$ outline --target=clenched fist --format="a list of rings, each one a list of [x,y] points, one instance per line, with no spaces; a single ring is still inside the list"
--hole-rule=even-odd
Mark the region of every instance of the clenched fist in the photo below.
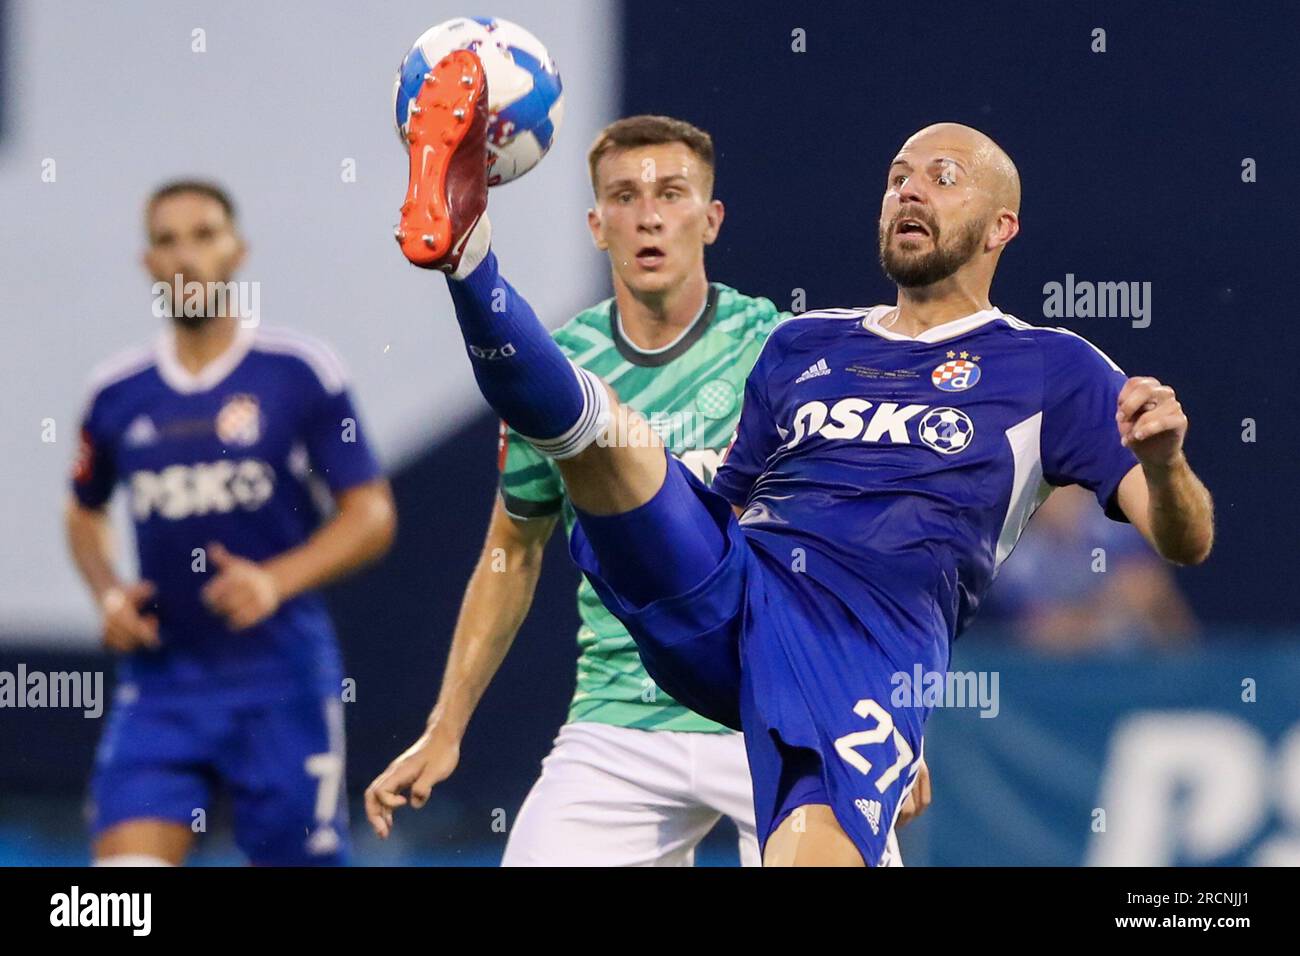
[[[210,544],[207,553],[219,571],[216,577],[203,587],[202,596],[209,609],[226,619],[231,630],[242,630],[253,626],[272,616],[280,606],[279,588],[273,576],[258,563],[232,554],[220,544]]]
[[[158,618],[152,614],[145,614],[142,609],[150,602],[155,592],[155,586],[149,581],[140,581],[123,588],[112,588],[104,593],[101,599],[102,624],[102,640],[107,649],[120,653],[128,653],[143,648],[157,648],[159,644]]]
[[[1130,377],[1121,390],[1117,400],[1116,420],[1122,444],[1131,449],[1143,465],[1167,466],[1175,463],[1181,457],[1188,421],[1172,387],[1163,384],[1153,377]]]

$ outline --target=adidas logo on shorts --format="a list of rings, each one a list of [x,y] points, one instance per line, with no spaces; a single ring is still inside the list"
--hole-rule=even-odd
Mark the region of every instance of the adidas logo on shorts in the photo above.
[[[813,378],[831,374],[831,370],[828,366],[826,360],[823,358],[818,360],[815,364],[811,366],[797,378],[795,384],[797,384]]]
[[[867,820],[874,834],[878,835],[880,831],[879,827],[881,812],[881,802],[874,800],[867,800],[863,798],[859,798],[855,801],[855,805]]]

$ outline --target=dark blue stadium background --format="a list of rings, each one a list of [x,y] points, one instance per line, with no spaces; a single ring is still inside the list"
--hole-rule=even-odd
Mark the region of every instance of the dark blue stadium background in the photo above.
[[[793,289],[805,289],[807,308],[887,302],[892,293],[875,260],[876,223],[885,167],[907,134],[932,121],[953,120],[977,126],[996,138],[1018,163],[1023,181],[1022,233],[1005,256],[993,292],[994,303],[1029,322],[1065,325],[1093,340],[1126,369],[1174,383],[1192,420],[1188,454],[1218,499],[1219,541],[1212,562],[1179,577],[1196,611],[1210,623],[1278,630],[1300,621],[1300,589],[1294,587],[1297,511],[1293,393],[1299,356],[1295,326],[1297,109],[1300,85],[1294,65],[1299,16],[1289,4],[1252,10],[1246,4],[815,4],[752,0],[743,4],[624,3],[623,113],[663,112],[693,121],[712,132],[719,152],[717,194],[728,206],[726,225],[708,260],[712,277],[789,307]],[[358,699],[348,707],[349,780],[355,792],[417,733],[436,689],[462,589],[476,559],[495,485],[495,423],[487,415],[394,476],[402,518],[398,545],[383,564],[330,592]],[[557,534],[531,616],[470,729],[458,771],[424,815],[420,828],[451,847],[486,838],[497,807],[513,816],[563,716],[573,681],[576,577]],[[10,788],[67,793],[84,782],[99,722],[79,720],[72,734],[57,711],[31,715],[27,734],[0,747],[0,781]],[[1044,320],[1042,286],[1070,274],[1093,281],[1151,281],[1152,326],[1134,330],[1126,319]],[[28,668],[76,666],[64,655],[48,662],[25,653]],[[1258,421],[1258,442],[1240,441],[1244,418]],[[1107,53],[1089,51],[1095,27],[1106,29]],[[1245,157],[1258,162],[1258,182],[1240,181]],[[804,30],[808,53],[791,52],[794,29]]]

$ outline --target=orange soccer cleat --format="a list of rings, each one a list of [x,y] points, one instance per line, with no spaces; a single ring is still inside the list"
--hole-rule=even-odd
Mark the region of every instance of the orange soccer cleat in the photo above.
[[[410,158],[409,184],[395,236],[406,258],[415,266],[455,273],[468,240],[487,208],[487,80],[480,58],[468,50],[456,50],[444,57],[426,75],[410,112],[407,137]]]

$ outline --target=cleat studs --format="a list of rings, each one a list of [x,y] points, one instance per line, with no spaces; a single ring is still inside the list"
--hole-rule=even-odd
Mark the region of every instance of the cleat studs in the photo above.
[[[414,115],[419,114],[423,112],[422,108],[416,105],[412,104],[409,109],[410,114]]]
[[[462,120],[465,118],[466,112],[464,108],[457,108],[453,111],[453,115],[457,120]]]
[[[473,80],[471,76],[467,75],[462,75],[461,80],[461,84],[466,87],[469,87],[473,85]]]
[[[433,84],[437,82],[436,76],[431,72],[427,72],[429,73],[424,74],[424,80],[426,83]]]
[[[435,244],[435,236],[431,234],[426,234],[421,237],[425,245],[430,248],[433,248]]]

